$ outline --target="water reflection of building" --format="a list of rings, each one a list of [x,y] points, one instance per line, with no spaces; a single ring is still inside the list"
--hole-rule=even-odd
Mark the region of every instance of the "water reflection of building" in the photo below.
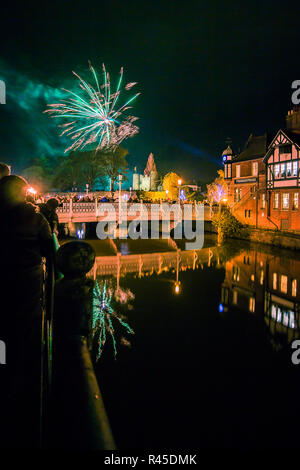
[[[289,341],[299,335],[300,324],[299,319],[300,293],[300,261],[286,256],[275,256],[270,253],[248,250],[226,262],[226,274],[222,289],[221,300],[223,308],[234,307],[255,314],[263,314],[266,323],[273,337],[283,335]]]

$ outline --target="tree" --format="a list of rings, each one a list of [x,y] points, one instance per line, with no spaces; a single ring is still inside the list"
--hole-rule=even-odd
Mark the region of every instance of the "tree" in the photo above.
[[[207,185],[207,194],[208,200],[211,205],[214,203],[218,203],[219,204],[223,201],[227,200],[228,189],[227,184],[224,178],[224,171],[222,170],[218,170],[218,176],[212,183]]]
[[[79,153],[77,154],[73,153],[66,157],[67,156],[60,157],[58,164],[54,171],[52,182],[53,186],[62,190],[67,190],[71,189],[75,187],[79,188],[83,185],[82,164],[82,157]]]
[[[128,151],[122,147],[117,147],[116,149],[111,151],[101,152],[103,176],[109,176],[111,183],[111,191],[114,191],[114,184],[119,174],[122,173],[127,180],[128,164],[125,157],[128,155]]]
[[[243,235],[246,239],[247,233],[247,227],[246,227],[231,214],[229,209],[227,207],[213,217],[212,222],[214,226],[218,228],[218,242],[220,243],[224,238],[229,237],[238,237]]]

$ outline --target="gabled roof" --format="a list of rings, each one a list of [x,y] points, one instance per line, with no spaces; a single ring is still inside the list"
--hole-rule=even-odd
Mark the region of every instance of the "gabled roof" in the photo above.
[[[264,158],[265,162],[267,160],[269,156],[272,151],[273,145],[277,138],[280,133],[283,133],[288,140],[295,144],[300,148],[300,134],[298,133],[293,132],[287,129],[279,129],[275,136],[270,143],[268,147],[268,150]]]
[[[298,145],[300,148],[300,133],[298,133],[288,130],[283,130],[284,134],[294,143]]]
[[[270,140],[267,133],[263,134],[265,135],[259,136],[255,136],[251,133],[241,153],[234,157],[232,161],[233,163],[256,159],[264,157],[267,151],[268,145]]]

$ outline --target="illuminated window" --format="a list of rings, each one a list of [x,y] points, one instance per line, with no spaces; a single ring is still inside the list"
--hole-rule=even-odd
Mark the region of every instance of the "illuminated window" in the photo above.
[[[274,272],[273,275],[273,289],[276,290],[277,290],[277,273]]]
[[[299,162],[295,161],[293,163],[293,176],[297,176],[298,167],[298,163]]]
[[[231,164],[227,166],[228,178],[231,178]]]
[[[287,287],[288,277],[285,275],[281,275],[280,289],[281,291],[282,292],[286,294],[287,292]]]
[[[271,311],[271,316],[275,321],[277,318],[277,310],[274,304],[272,304]]]
[[[252,165],[252,174],[253,176],[257,176],[258,174],[258,162],[253,162]]]
[[[234,202],[239,202],[241,198],[241,188],[235,188],[234,197]]]
[[[255,312],[255,299],[254,297],[250,297],[249,300],[249,311],[251,312]]]
[[[260,285],[263,285],[264,279],[264,270],[261,270],[260,273]]]
[[[253,274],[251,274],[251,280],[253,283],[255,279],[255,275]]]
[[[280,166],[279,164],[275,164],[274,167],[274,172],[275,178],[279,178],[280,170]]]
[[[279,193],[275,193],[274,196],[274,209],[278,209],[279,207]]]
[[[240,275],[240,270],[238,266],[234,266],[233,269],[232,273],[232,277],[234,281],[239,281]]]
[[[240,165],[236,165],[236,177],[239,178],[240,176]]]
[[[294,296],[294,298],[297,294],[297,279],[293,279],[292,282],[292,296]]]
[[[286,166],[287,170],[286,173],[287,177],[291,177],[292,175],[292,162],[288,162],[287,164],[287,168]]]
[[[261,203],[261,208],[264,209],[265,209],[266,205],[266,194],[264,193],[262,194]]]
[[[282,208],[285,209],[289,209],[289,193],[283,193],[282,198]]]
[[[294,193],[293,198],[293,210],[295,210],[299,208],[299,193]]]
[[[280,176],[281,178],[285,178],[286,176],[286,163],[282,163],[280,166]]]

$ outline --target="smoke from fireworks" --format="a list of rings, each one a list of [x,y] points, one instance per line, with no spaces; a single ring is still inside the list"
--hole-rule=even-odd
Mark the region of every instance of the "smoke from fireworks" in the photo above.
[[[64,89],[70,95],[69,99],[64,99],[59,103],[46,105],[50,108],[43,111],[54,118],[63,118],[69,121],[59,125],[63,129],[60,135],[66,135],[70,137],[73,142],[65,151],[83,149],[86,145],[93,144],[97,145],[96,150],[101,149],[114,148],[121,144],[124,139],[132,137],[138,133],[139,129],[134,123],[138,118],[130,115],[123,118],[123,113],[132,107],[128,105],[141,93],[137,93],[130,98],[126,100],[124,104],[118,107],[123,77],[123,67],[121,68],[119,81],[115,92],[111,93],[110,77],[103,63],[103,71],[104,83],[100,85],[97,73],[89,62],[89,67],[95,83],[93,86],[81,78],[74,70],[73,74],[79,79],[80,94]],[[128,91],[138,83],[132,82],[125,86],[125,90]]]

